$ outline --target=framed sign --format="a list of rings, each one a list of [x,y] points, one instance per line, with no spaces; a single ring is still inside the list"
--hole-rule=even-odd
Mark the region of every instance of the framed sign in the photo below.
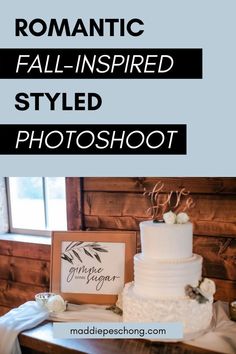
[[[117,296],[122,290],[125,284],[133,280],[133,258],[136,251],[136,232],[116,231],[53,231],[52,236],[51,269],[51,291],[62,295],[64,299],[72,303],[114,304],[117,300]]]

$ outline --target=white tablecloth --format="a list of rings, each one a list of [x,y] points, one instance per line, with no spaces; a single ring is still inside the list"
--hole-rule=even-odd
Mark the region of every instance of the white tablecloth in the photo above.
[[[236,354],[236,322],[230,321],[229,317],[228,304],[221,301],[214,302],[214,313],[212,323],[212,329],[205,334],[191,341],[185,342],[188,344],[218,352],[223,353]]]
[[[234,354],[236,353],[236,322],[230,321],[228,313],[228,304],[221,301],[214,302],[214,313],[211,328],[207,333],[193,340],[187,341],[184,343],[191,345],[221,353]],[[70,321],[93,322],[122,322],[122,317],[110,311],[107,311],[105,306],[93,305],[75,305],[69,304],[68,311],[61,313],[50,315],[50,319],[53,321]]]
[[[34,301],[30,301],[25,303],[19,307],[12,310],[0,318],[0,354],[21,354],[21,351],[18,340],[18,334],[23,331],[34,327],[41,323],[49,317],[48,311],[40,306],[39,304]]]
[[[49,315],[48,311],[39,306],[36,302],[30,301],[11,311],[0,318],[0,354],[19,354],[21,353],[17,337],[19,333],[27,329],[33,328],[48,318],[52,321],[64,321],[68,322],[72,321],[83,322],[122,322],[122,317],[113,313],[113,312],[106,310],[106,306],[90,305],[77,305],[69,304],[68,311],[61,313],[54,313]],[[228,315],[228,304],[218,301],[214,305],[214,315],[211,330],[196,339],[186,342],[187,344],[221,353],[234,354],[236,353],[236,322],[230,321]]]

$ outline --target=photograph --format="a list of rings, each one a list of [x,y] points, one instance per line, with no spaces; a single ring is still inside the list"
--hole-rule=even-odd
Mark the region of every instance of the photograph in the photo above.
[[[125,324],[180,323],[183,327],[183,338],[175,343],[150,340],[145,344],[138,342],[134,345],[143,353],[149,353],[150,347],[172,352],[179,344],[182,352],[197,353],[194,348],[210,349],[212,335],[217,339],[218,345],[223,347],[234,334],[236,315],[236,274],[235,267],[236,233],[235,217],[236,213],[236,178],[214,177],[6,177],[1,179],[0,287],[0,309],[2,315],[11,313],[17,307],[21,308],[21,314],[19,342],[24,351],[35,346],[39,333],[47,338],[50,334],[52,320],[58,323],[74,321],[83,322],[117,322]],[[33,312],[34,317],[31,331],[24,331],[24,324],[30,320]],[[80,352],[82,346],[81,340],[72,345]],[[96,340],[92,345],[102,348],[102,340]],[[106,350],[117,345],[112,338]],[[32,304],[41,305],[38,313]],[[72,350],[69,343],[68,354]],[[11,316],[4,321],[11,321]],[[37,349],[37,353],[45,352]]]

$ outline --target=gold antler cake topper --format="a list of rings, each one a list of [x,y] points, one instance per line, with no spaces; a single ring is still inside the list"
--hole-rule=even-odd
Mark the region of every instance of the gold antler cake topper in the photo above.
[[[185,212],[196,205],[193,200],[189,195],[191,193],[184,188],[175,191],[171,191],[166,195],[163,194],[164,187],[164,183],[162,181],[158,181],[155,185],[151,191],[144,190],[144,196],[147,196],[150,200],[151,206],[147,209],[147,213],[151,215],[153,222],[160,222],[164,220],[166,223],[170,215],[166,219],[167,214],[173,214],[171,220],[173,221],[168,223],[182,223],[187,222],[188,217]],[[179,213],[177,216],[174,212],[178,209]],[[177,222],[179,218],[180,222]],[[184,222],[180,221],[184,219]]]

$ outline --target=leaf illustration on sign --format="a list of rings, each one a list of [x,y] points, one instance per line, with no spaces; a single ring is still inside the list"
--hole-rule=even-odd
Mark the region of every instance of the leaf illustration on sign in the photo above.
[[[61,257],[64,260],[74,265],[75,260],[77,260],[81,263],[83,263],[83,257],[85,256],[96,259],[98,262],[102,263],[101,257],[98,253],[108,252],[108,250],[104,248],[102,248],[100,244],[96,242],[87,243],[87,242],[80,241],[78,242],[72,242],[66,247],[64,252],[62,252]]]

